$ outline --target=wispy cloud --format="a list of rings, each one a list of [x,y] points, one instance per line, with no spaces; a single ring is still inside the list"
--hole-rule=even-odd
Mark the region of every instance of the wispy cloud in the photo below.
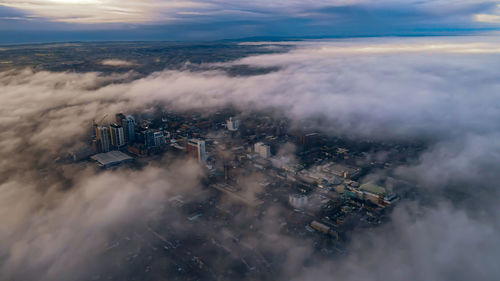
[[[52,1],[34,0],[24,1],[14,0],[0,2],[0,5],[18,9],[28,12],[30,17],[39,17],[61,22],[88,24],[105,23],[147,23],[165,21],[170,20],[175,11],[190,8],[189,9],[207,7],[207,3],[183,0],[168,1],[154,0],[139,1],[135,0],[120,1],[116,0],[86,0],[82,1],[66,0],[56,0]]]
[[[114,66],[118,67],[123,66],[131,66],[135,65],[135,63],[124,60],[118,59],[108,59],[101,61],[102,66],[103,65],[110,66]]]
[[[211,16],[214,21],[232,15],[244,15],[246,19],[265,16],[270,19],[289,18],[306,18],[323,21],[337,21],[339,16],[356,17],[360,11],[371,17],[410,18],[420,14],[424,17],[436,19],[434,16],[444,17],[475,16],[477,21],[489,21],[497,15],[492,8],[499,1],[488,0],[471,1],[467,0],[409,1],[387,0],[380,1],[366,0],[337,0],[303,1],[289,0],[269,1],[188,0],[174,0],[170,1],[160,0],[84,0],[80,1],[72,0],[30,0],[26,1],[18,0],[2,0],[0,5],[21,10],[28,13],[28,17],[43,18],[53,21],[84,24],[111,23],[155,23],[169,21],[175,19],[184,19],[199,16]],[[237,20],[242,18],[232,18]]]

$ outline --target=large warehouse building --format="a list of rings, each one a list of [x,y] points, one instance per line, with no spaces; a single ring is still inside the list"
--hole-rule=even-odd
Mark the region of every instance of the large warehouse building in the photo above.
[[[105,168],[108,168],[112,166],[118,165],[122,163],[128,162],[132,162],[134,159],[128,155],[119,151],[112,151],[105,153],[101,153],[91,156],[91,159],[97,161],[99,165]]]

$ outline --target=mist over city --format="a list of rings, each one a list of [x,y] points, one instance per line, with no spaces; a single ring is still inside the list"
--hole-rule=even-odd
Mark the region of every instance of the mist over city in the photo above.
[[[496,1],[393,1],[242,1],[0,1],[0,191],[0,280],[455,280],[498,280],[500,276],[499,206],[500,158],[500,3]]]

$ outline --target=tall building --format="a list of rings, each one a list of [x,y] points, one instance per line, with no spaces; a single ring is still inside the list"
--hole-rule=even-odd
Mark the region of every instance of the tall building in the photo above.
[[[154,131],[152,130],[147,130],[143,132],[144,144],[147,148],[155,146]]]
[[[154,145],[156,146],[160,146],[164,144],[165,144],[165,140],[163,132],[159,131],[155,132],[154,131],[153,137],[154,141]]]
[[[122,126],[114,123],[110,125],[110,134],[111,144],[113,147],[114,148],[118,149],[125,145],[124,131]]]
[[[190,156],[197,158],[200,163],[204,163],[206,160],[206,158],[205,141],[197,139],[189,139],[187,143],[187,150]]]
[[[108,152],[110,149],[110,136],[108,127],[104,126],[96,126],[96,142],[97,150],[100,152]]]
[[[124,115],[119,117],[123,117],[120,121],[124,131],[124,134],[125,142],[129,144],[133,144],[135,141],[135,119],[131,116],[127,116],[125,117]]]
[[[119,113],[115,114],[115,119],[117,124],[121,124],[119,123],[123,122],[121,121],[127,117],[122,113]]]
[[[308,203],[308,198],[306,195],[300,194],[289,194],[289,203],[292,207],[300,209],[305,207]]]
[[[263,158],[267,158],[271,157],[271,155],[270,146],[260,142],[254,144],[254,149],[255,153],[257,153]]]
[[[239,120],[236,119],[232,117],[230,117],[228,121],[227,119],[227,129],[230,131],[237,131],[239,128]]]
[[[301,136],[299,141],[299,145],[305,148],[309,148],[315,146],[319,144],[321,140],[321,138],[320,134],[316,133],[310,133]]]

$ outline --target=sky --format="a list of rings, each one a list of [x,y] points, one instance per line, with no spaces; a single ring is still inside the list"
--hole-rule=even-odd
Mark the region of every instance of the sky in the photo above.
[[[496,0],[321,0],[314,1],[280,0],[271,1],[209,0],[12,0],[2,0],[0,4],[0,43],[106,40],[203,40],[232,39],[252,37],[321,37],[350,36],[381,36],[396,35],[401,36],[424,35],[454,35],[475,32],[497,30],[500,26],[500,2]]]

